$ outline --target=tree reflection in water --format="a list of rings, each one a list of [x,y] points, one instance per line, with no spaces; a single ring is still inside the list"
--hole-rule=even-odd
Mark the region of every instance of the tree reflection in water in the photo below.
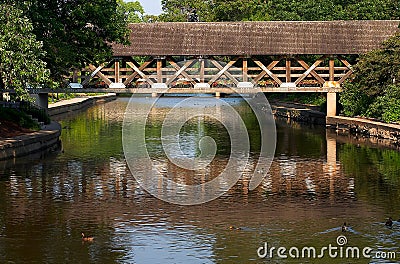
[[[325,231],[339,226],[345,221],[360,234],[348,234],[353,245],[398,249],[398,229],[389,232],[383,225],[383,220],[389,216],[399,217],[399,177],[400,155],[397,150],[355,144],[322,128],[277,120],[278,141],[275,159],[267,176],[257,190],[249,191],[248,184],[256,161],[259,142],[255,120],[247,106],[236,99],[227,98],[243,115],[251,137],[252,149],[250,160],[241,180],[222,197],[206,204],[186,207],[167,204],[153,197],[141,189],[127,168],[123,155],[121,139],[121,126],[127,99],[122,99],[93,107],[84,112],[62,120],[62,124],[71,128],[63,131],[62,138],[64,153],[50,153],[43,157],[29,157],[1,163],[0,194],[0,261],[32,262],[111,263],[246,263],[257,259],[257,248],[266,242],[279,246],[325,246],[336,241],[338,233]],[[160,106],[149,121],[149,151],[158,168],[166,177],[188,184],[203,182],[216,177],[226,164],[226,157],[230,150],[226,133],[212,120],[202,120],[201,128],[202,134],[212,136],[220,145],[216,159],[203,171],[187,171],[168,161],[159,145],[162,112],[168,110],[168,100],[180,100],[175,98],[164,98],[166,105]],[[183,134],[197,136],[199,125],[197,121],[183,126]],[[92,244],[81,244],[81,232],[93,234],[96,238]],[[336,260],[324,260],[320,263],[341,263]],[[241,230],[230,230],[229,226],[241,227]],[[146,103],[141,98],[137,103]]]

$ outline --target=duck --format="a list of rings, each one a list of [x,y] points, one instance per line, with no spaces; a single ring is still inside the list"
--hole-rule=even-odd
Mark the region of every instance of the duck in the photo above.
[[[342,233],[343,232],[347,232],[348,230],[348,228],[345,221],[341,228]]]
[[[390,227],[392,227],[393,223],[392,219],[390,216],[386,222],[385,221],[385,226]]]
[[[82,241],[92,242],[94,239],[94,237],[90,236],[85,236],[85,235],[82,231],[81,236],[82,234]]]
[[[232,230],[240,230],[243,229],[239,227],[229,226],[229,229]]]

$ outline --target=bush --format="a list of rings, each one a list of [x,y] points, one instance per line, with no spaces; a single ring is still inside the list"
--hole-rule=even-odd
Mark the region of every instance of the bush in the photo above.
[[[366,111],[367,111],[369,106],[372,102],[371,97],[361,92],[358,86],[354,83],[346,82],[343,88],[343,92],[340,93],[339,102],[342,106],[343,109],[342,112],[345,116],[350,116],[365,115]]]
[[[374,102],[370,106],[366,113],[367,117],[373,117],[381,119],[386,122],[400,122],[400,86],[390,85],[384,89],[384,93],[382,96],[378,96]]]
[[[35,118],[37,118],[40,122],[44,122],[46,124],[50,124],[51,120],[49,116],[46,111],[36,106],[29,102],[22,102],[21,105],[20,109],[28,115],[30,115]]]
[[[9,121],[13,122],[24,128],[30,129],[33,130],[40,130],[40,128],[39,124],[32,119],[32,118],[22,111],[15,109],[0,107],[0,118]]]
[[[358,115],[376,118],[380,119],[386,122],[400,122],[400,69],[400,34],[396,34],[384,42],[381,49],[377,49],[360,56],[359,60],[353,68],[355,73],[351,83],[349,82],[345,83],[343,91],[340,96],[340,102],[343,107],[343,113],[347,116],[354,116]]]
[[[349,83],[346,83],[343,91],[340,95],[339,101],[342,105],[343,109],[342,113],[347,116],[355,116],[359,115],[383,120],[385,122],[400,122],[400,85],[389,85],[383,88],[382,94],[378,96],[369,96],[358,89],[357,85]]]

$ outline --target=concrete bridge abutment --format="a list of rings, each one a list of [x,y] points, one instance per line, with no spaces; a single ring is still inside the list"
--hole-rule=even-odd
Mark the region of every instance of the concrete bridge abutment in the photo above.
[[[48,110],[48,93],[37,93],[39,94],[35,94],[31,95],[35,100],[36,105],[38,106],[47,112]]]

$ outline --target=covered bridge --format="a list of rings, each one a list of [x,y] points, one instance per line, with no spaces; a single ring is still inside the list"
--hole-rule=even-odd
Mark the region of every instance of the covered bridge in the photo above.
[[[399,31],[399,20],[391,21],[304,21],[238,22],[198,23],[144,23],[130,24],[130,45],[113,44],[113,59],[100,65],[90,65],[84,70],[75,72],[71,81],[80,83],[85,87],[135,93],[156,93],[157,89],[167,89],[172,93],[233,93],[232,87],[243,89],[247,92],[252,92],[252,88],[257,87],[264,92],[328,92],[328,115],[334,115],[336,110],[333,106],[341,85],[353,72],[351,63],[355,56],[380,47],[382,42]]]

